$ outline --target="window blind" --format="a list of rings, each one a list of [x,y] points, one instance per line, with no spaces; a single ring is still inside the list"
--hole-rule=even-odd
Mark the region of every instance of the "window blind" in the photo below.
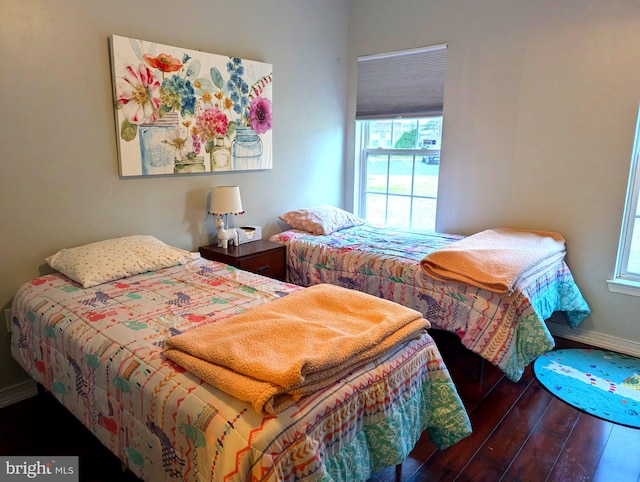
[[[444,77],[447,53],[447,44],[376,55],[358,57],[358,71],[356,116],[357,120],[399,117],[415,117],[442,114],[444,94]]]

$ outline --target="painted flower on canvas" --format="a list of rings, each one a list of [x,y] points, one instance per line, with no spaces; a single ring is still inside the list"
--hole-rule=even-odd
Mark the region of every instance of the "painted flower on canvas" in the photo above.
[[[160,100],[160,83],[155,74],[151,69],[141,63],[136,67],[130,65],[126,67],[121,77],[117,78],[117,97],[116,102],[118,107],[122,109],[123,115],[128,123],[135,125],[156,120],[159,116]]]
[[[251,100],[249,115],[251,126],[258,134],[264,133],[271,129],[271,123],[272,119],[271,110],[271,101],[267,98],[256,97]]]
[[[239,125],[251,127],[258,133],[263,133],[271,129],[271,100],[261,97],[263,90],[272,80],[271,74],[258,79],[251,87],[244,81],[245,69],[242,63],[242,59],[236,58],[231,58],[227,64],[227,71],[230,76],[226,85],[232,105],[233,111],[240,116]]]
[[[146,54],[142,56],[146,62],[152,67],[156,68],[163,72],[174,72],[182,68],[182,62],[168,54],[161,54],[155,57]]]
[[[259,135],[266,132],[272,128],[271,100],[259,96],[271,81],[271,74],[262,77],[250,87],[244,79],[245,69],[240,58],[232,58],[227,62],[228,81],[224,81],[221,73],[215,66],[210,69],[210,77],[199,77],[199,63],[195,63],[186,53],[181,60],[163,52],[158,56],[142,55],[146,64],[129,65],[117,80],[117,104],[122,107],[125,120],[121,125],[122,139],[129,141],[136,137],[137,131],[135,126],[155,121],[170,112],[178,112],[183,119],[190,119],[191,134],[203,142],[210,142],[218,136],[231,137],[238,126],[252,127]]]

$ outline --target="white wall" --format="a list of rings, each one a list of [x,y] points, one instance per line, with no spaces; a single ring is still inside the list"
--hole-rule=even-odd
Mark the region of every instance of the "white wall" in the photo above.
[[[241,223],[263,225],[265,237],[280,230],[276,216],[286,210],[316,203],[342,204],[344,129],[346,110],[347,3],[343,0],[288,0],[225,2],[198,0],[107,0],[0,0],[0,52],[3,63],[0,85],[1,138],[0,221],[2,228],[0,258],[0,307],[7,307],[19,285],[47,270],[43,259],[61,248],[128,234],[152,234],[173,245],[192,250],[212,241],[214,229],[206,214],[207,196],[212,185],[240,184],[245,212]],[[114,34],[197,50],[272,63],[274,72],[273,170],[267,171],[210,174],[163,178],[119,179],[108,45],[108,37]],[[0,322],[0,391],[27,378],[10,357],[5,324]]]
[[[441,1],[405,0],[350,0],[349,49],[349,119],[353,119],[357,56],[448,43],[437,230],[465,234],[492,227],[505,226],[557,230],[567,238],[568,262],[592,310],[592,315],[580,327],[592,340],[605,339],[640,344],[640,298],[608,292],[606,282],[613,274],[640,95],[640,3],[636,0],[536,0],[453,0]],[[349,155],[344,199],[353,200],[353,158]],[[353,136],[353,121],[348,123],[348,140]],[[348,141],[347,152],[353,152],[353,141]]]

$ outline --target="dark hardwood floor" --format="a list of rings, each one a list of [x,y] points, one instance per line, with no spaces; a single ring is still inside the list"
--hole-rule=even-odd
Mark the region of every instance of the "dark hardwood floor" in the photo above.
[[[640,482],[640,430],[619,426],[582,413],[555,398],[539,385],[529,366],[518,384],[507,380],[498,369],[487,363],[481,364],[479,358],[462,347],[456,337],[448,333],[432,331],[472,421],[473,434],[446,450],[437,451],[425,434],[399,469],[392,467],[375,474],[369,482],[400,481],[404,482],[439,481],[595,481]],[[122,471],[120,462],[50,395],[45,393],[0,410],[0,455],[78,455],[80,460],[80,480],[92,482],[139,481],[130,471]],[[557,339],[557,347],[587,346],[562,339]]]
[[[519,382],[511,382],[496,367],[487,363],[481,364],[479,357],[464,349],[456,337],[448,333],[432,330],[432,334],[438,345],[471,419],[473,434],[444,451],[437,451],[425,434],[403,465],[399,475],[393,467],[378,473],[369,482],[396,481],[420,482],[429,480],[438,481],[601,481],[640,482],[640,431],[610,423],[581,412],[555,398],[536,381],[530,364]],[[556,338],[556,348],[587,347],[583,344]]]

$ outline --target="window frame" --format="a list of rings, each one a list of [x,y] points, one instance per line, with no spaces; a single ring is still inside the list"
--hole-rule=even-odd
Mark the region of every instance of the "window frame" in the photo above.
[[[357,132],[356,143],[359,154],[359,185],[357,189],[357,203],[359,215],[366,218],[367,210],[367,194],[377,194],[386,196],[384,220],[386,225],[388,223],[389,207],[389,196],[411,198],[411,203],[409,219],[409,228],[403,228],[410,231],[419,232],[435,232],[435,212],[434,216],[434,226],[429,230],[413,228],[414,220],[414,199],[429,199],[434,201],[437,207],[437,193],[433,196],[414,194],[415,190],[416,162],[421,162],[418,158],[436,155],[441,156],[441,149],[413,148],[415,149],[399,148],[368,147],[370,140],[370,122],[391,121],[398,121],[398,117],[390,118],[362,119],[357,121],[356,128]],[[413,167],[410,194],[395,194],[389,192],[389,168],[391,159],[394,155],[412,157]],[[387,186],[385,192],[367,192],[367,176],[368,155],[379,156],[388,156]],[[441,113],[437,114],[411,117],[402,120],[415,120],[418,126],[421,120],[436,117],[443,117]]]
[[[638,204],[640,196],[640,107],[636,125],[635,138],[632,153],[626,197],[619,243],[614,275],[612,279],[607,281],[610,291],[636,296],[640,296],[640,273],[629,272],[629,262],[633,247],[634,228],[640,230],[640,216],[638,212]]]

